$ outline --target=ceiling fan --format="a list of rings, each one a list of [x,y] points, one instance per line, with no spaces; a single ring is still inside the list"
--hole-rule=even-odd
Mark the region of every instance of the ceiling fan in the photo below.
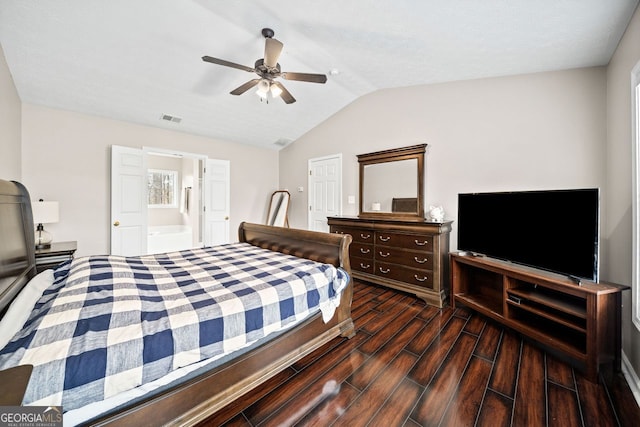
[[[261,33],[265,38],[265,47],[264,58],[258,59],[253,68],[228,61],[208,56],[202,56],[203,61],[238,69],[257,74],[259,78],[250,80],[229,93],[233,95],[240,95],[255,86],[258,86],[257,94],[263,99],[267,98],[268,94],[271,93],[272,97],[281,97],[285,103],[290,104],[297,101],[291,94],[276,78],[281,77],[287,80],[291,80],[318,83],[324,83],[328,80],[325,74],[315,74],[291,72],[282,72],[278,60],[284,45],[279,41],[273,38],[274,34],[273,30],[269,28],[264,28]]]

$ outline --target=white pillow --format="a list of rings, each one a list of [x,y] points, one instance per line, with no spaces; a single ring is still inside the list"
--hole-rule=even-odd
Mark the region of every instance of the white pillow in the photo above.
[[[4,348],[13,337],[24,325],[32,311],[36,303],[48,287],[53,284],[54,278],[52,269],[47,269],[36,276],[27,284],[11,304],[4,316],[0,321],[0,349]]]

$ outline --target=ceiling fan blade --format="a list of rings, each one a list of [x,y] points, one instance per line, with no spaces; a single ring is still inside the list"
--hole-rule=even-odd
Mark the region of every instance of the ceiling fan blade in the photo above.
[[[202,59],[203,61],[229,67],[238,69],[249,72],[255,72],[255,69],[242,65],[228,61],[208,56],[203,56]]]
[[[274,68],[277,63],[283,47],[283,44],[279,41],[275,39],[271,38],[266,38],[265,43],[264,64],[270,68]]]
[[[323,74],[295,73],[297,72],[283,72],[280,76],[285,79],[290,80],[310,82],[319,83],[325,83],[327,80],[327,76]]]
[[[296,102],[296,100],[286,88],[280,82],[274,81],[271,84],[276,86],[282,91],[280,95],[279,95],[283,100],[286,104],[290,104]]]
[[[230,94],[235,95],[240,95],[244,93],[248,90],[257,85],[261,80],[262,79],[254,79],[247,82],[230,92]]]

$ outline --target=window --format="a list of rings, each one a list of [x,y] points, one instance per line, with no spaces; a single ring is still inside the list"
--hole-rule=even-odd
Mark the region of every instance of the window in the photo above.
[[[632,170],[632,186],[633,190],[632,211],[632,275],[633,322],[640,331],[640,225],[640,61],[632,71],[632,159],[633,163]]]
[[[177,179],[178,171],[166,170],[148,169],[148,206],[152,208],[178,208],[177,193]]]

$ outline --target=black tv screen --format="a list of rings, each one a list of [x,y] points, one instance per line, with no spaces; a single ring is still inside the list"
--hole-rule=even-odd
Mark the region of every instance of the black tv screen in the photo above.
[[[470,252],[522,264],[571,276],[597,281],[599,218],[599,190],[589,189],[479,193],[458,194],[458,250]]]

